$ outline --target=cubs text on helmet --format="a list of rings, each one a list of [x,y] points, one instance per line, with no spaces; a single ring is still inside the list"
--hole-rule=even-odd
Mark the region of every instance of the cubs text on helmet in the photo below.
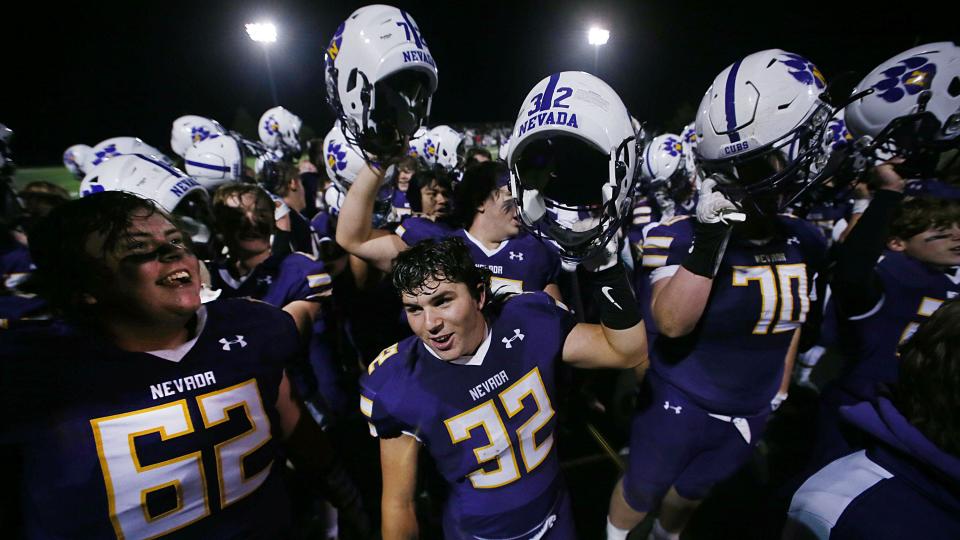
[[[278,150],[283,154],[284,158],[294,162],[299,158],[301,153],[300,130],[303,122],[297,115],[280,106],[276,106],[264,112],[260,119],[258,126],[258,131],[261,142],[269,149]]]
[[[184,115],[173,121],[171,132],[170,146],[174,153],[182,158],[186,157],[187,150],[194,144],[204,140],[214,135],[222,134],[226,132],[220,124],[215,120],[195,115]]]
[[[439,125],[432,128],[422,137],[421,155],[428,166],[437,166],[449,171],[462,168],[465,154],[465,139],[463,134],[446,125]]]
[[[83,144],[76,144],[69,147],[64,151],[63,158],[64,165],[78,180],[82,180],[85,175],[83,168],[92,149],[90,146]]]
[[[127,154],[114,157],[90,169],[80,185],[80,197],[104,191],[126,191],[156,202],[164,211],[178,216],[184,229],[190,236],[201,256],[213,255],[206,249],[212,240],[211,234],[212,214],[208,195],[199,182],[172,166],[152,156],[141,154]]]
[[[844,110],[846,124],[858,151],[870,161],[898,154],[907,158],[906,168],[918,175],[934,175],[939,153],[960,146],[960,47],[950,42],[939,42],[914,47],[887,60],[872,70],[854,89],[855,98]]]
[[[530,91],[519,111],[508,149],[507,162],[511,169],[511,186],[518,203],[521,221],[526,228],[535,234],[552,238],[561,248],[561,257],[569,261],[578,261],[601,252],[619,228],[622,220],[629,217],[635,185],[639,175],[642,149],[636,138],[630,115],[616,92],[600,79],[587,73],[570,71],[554,74],[542,80]]]
[[[654,137],[645,149],[641,175],[645,185],[651,190],[665,192],[671,197],[676,198],[684,191],[689,192],[691,186],[692,170],[686,156],[685,146],[680,135],[668,133]]]
[[[403,10],[388,5],[372,5],[359,8],[339,26],[329,44],[325,56],[328,101],[341,123],[353,146],[375,156],[399,156],[406,153],[406,138],[413,136],[429,114],[431,98],[437,87],[437,67],[418,26],[411,16]]]
[[[765,212],[775,211],[772,207],[782,208],[819,183],[822,178],[810,169],[822,152],[822,134],[832,113],[829,106],[819,98],[826,86],[824,78],[814,64],[800,55],[777,49],[769,49],[752,54],[730,65],[718,74],[701,101],[696,121],[697,154],[704,176],[713,176],[721,188],[733,201],[742,202],[748,199],[759,209],[760,200]]]
[[[140,154],[153,157],[154,159],[172,167],[174,163],[156,148],[135,137],[113,137],[100,142],[89,151],[82,170],[89,175],[93,168],[114,157],[127,154]]]

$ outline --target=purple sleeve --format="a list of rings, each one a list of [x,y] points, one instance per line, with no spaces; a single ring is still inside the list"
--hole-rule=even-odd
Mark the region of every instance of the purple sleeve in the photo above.
[[[692,242],[692,223],[689,216],[679,216],[655,226],[644,236],[642,248],[642,267],[649,272],[665,266],[680,265],[689,253]]]
[[[315,260],[310,256],[303,253],[295,252],[285,258],[281,265],[280,270],[264,301],[273,305],[281,307],[298,300],[318,301],[320,297],[329,295],[332,289],[332,278],[326,271],[322,262]]]
[[[403,397],[395,395],[403,390],[403,385],[396,383],[400,366],[409,351],[407,346],[409,342],[402,342],[386,348],[368,365],[368,372],[361,377],[359,382],[360,392],[360,411],[367,419],[371,435],[380,438],[395,438],[406,432],[414,433],[416,430],[406,425],[391,413],[391,403]]]

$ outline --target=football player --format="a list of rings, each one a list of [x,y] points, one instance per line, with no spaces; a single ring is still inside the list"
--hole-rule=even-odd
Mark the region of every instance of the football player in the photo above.
[[[651,367],[645,379],[631,430],[629,465],[611,498],[607,537],[622,540],[650,511],[661,508],[651,536],[657,539],[678,538],[696,507],[713,485],[729,477],[751,457],[771,412],[784,399],[801,326],[807,316],[815,275],[824,258],[825,241],[813,226],[801,220],[777,214],[795,191],[813,179],[808,170],[821,146],[813,142],[829,116],[829,107],[818,98],[826,85],[817,67],[801,56],[780,50],[766,50],[747,56],[721,71],[704,97],[697,116],[698,158],[707,177],[702,183],[695,217],[680,216],[649,229],[642,259],[650,284],[642,289],[651,344]]]
[[[0,431],[0,444],[14,447],[21,463],[11,465],[18,474],[23,531],[26,537],[141,538],[177,533],[189,538],[282,536],[292,531],[280,471],[287,459],[339,506],[354,523],[364,523],[356,489],[336,466],[326,437],[303,411],[283,369],[297,353],[300,339],[289,316],[263,303],[234,299],[200,303],[200,264],[189,248],[189,239],[155,203],[126,192],[106,191],[64,204],[39,223],[31,240],[37,289],[64,316],[49,326],[5,333],[0,339],[3,355],[0,398],[7,417]]]
[[[426,448],[451,490],[443,517],[444,538],[574,538],[573,516],[559,468],[555,442],[556,372],[561,362],[583,368],[625,368],[646,363],[646,338],[624,269],[616,260],[615,249],[591,268],[605,268],[592,274],[594,291],[601,306],[602,324],[577,324],[565,307],[541,291],[494,299],[490,290],[489,271],[475,265],[462,238],[450,238],[439,241],[426,240],[398,253],[391,278],[401,297],[413,336],[386,349],[370,364],[368,375],[361,379],[360,408],[380,442],[383,483],[382,526],[384,538],[415,538],[418,530],[414,509],[419,449]]]
[[[930,316],[944,301],[960,294],[960,207],[956,202],[923,197],[902,203],[908,185],[903,175],[920,172],[960,142],[957,131],[949,129],[958,101],[945,79],[960,74],[960,48],[950,43],[933,43],[910,49],[880,64],[858,84],[860,90],[875,89],[847,106],[844,114],[852,137],[865,146],[868,159],[876,159],[887,149],[897,156],[867,171],[867,185],[873,188],[873,196],[838,248],[838,258],[831,285],[838,310],[852,337],[854,361],[822,400],[817,451],[813,457],[818,466],[845,453],[860,442],[844,436],[838,407],[873,398],[878,393],[878,385],[897,382],[897,345],[907,339],[923,319]],[[889,78],[898,70],[905,73],[909,65],[911,77]],[[941,168],[932,172],[939,174],[951,172]],[[942,66],[938,72],[932,65]]]
[[[957,389],[960,384],[960,300],[950,300],[921,324],[912,338],[900,347],[899,384],[893,395],[882,395],[872,402],[862,402],[842,410],[844,418],[871,437],[869,447],[833,461],[806,481],[793,497],[783,538],[787,540],[810,539],[838,540],[867,538],[880,540],[906,538],[950,539],[960,537],[960,498],[952,487],[960,481],[960,418],[955,411],[960,410]]]
[[[337,241],[348,251],[384,271],[389,271],[393,260],[401,252],[422,239],[458,236],[467,241],[476,264],[492,270],[494,292],[544,290],[555,298],[560,298],[556,278],[559,271],[559,261],[554,253],[535,238],[521,233],[514,203],[509,189],[507,172],[504,166],[492,163],[478,165],[467,170],[457,189],[456,218],[466,226],[452,231],[426,231],[422,228],[408,229],[411,217],[398,227],[396,235],[381,235],[369,226],[370,208],[380,174],[366,167],[357,178],[346,198],[340,216]],[[431,171],[421,171],[415,177]]]

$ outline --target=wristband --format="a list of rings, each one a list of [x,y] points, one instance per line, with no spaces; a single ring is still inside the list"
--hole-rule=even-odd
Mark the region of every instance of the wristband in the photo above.
[[[871,200],[869,199],[855,199],[852,207],[851,214],[862,214],[867,209],[870,204]]]
[[[693,227],[694,233],[692,250],[681,265],[692,273],[711,279],[715,277],[726,248],[731,232],[731,226],[721,223],[707,224],[695,220]]]
[[[625,270],[621,263],[617,263],[614,267],[590,274],[592,283],[594,302],[599,308],[601,323],[607,328],[613,330],[622,330],[630,328],[641,322],[642,318]]]

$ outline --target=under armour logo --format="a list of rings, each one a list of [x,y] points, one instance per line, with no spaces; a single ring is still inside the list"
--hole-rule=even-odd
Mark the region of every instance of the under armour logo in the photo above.
[[[670,409],[674,410],[675,414],[679,415],[681,413],[682,407],[683,406],[670,406],[669,401],[665,401],[664,404],[664,408],[665,410]]]
[[[244,339],[244,336],[240,335],[236,335],[236,340],[229,340],[226,338],[222,338],[218,341],[223,345],[222,349],[225,351],[230,351],[233,345],[240,345],[240,348],[246,348],[247,344]]]
[[[512,349],[512,342],[517,339],[523,342],[525,335],[521,333],[520,329],[514,329],[514,336],[510,338],[503,337],[501,341],[505,344],[506,349]]]
[[[512,251],[509,252],[510,260],[518,260],[523,261],[524,259],[524,255],[522,252],[518,253],[516,253]]]
[[[799,239],[794,236],[792,236],[787,239],[787,245],[799,245],[800,243]]]
[[[262,285],[266,285],[268,286],[272,285],[272,276],[268,275],[258,278],[258,284]]]

